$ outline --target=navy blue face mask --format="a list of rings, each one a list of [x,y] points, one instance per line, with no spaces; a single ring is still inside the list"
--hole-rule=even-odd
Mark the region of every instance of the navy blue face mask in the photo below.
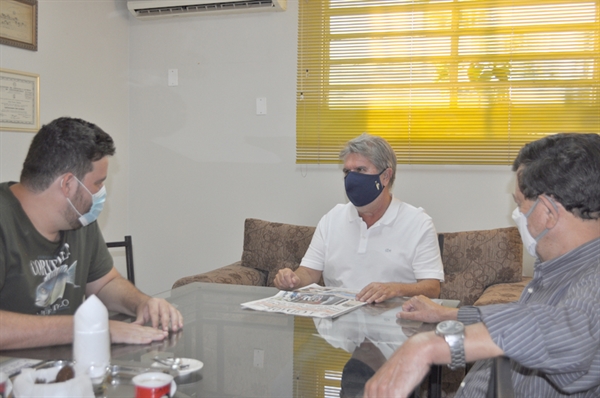
[[[347,196],[354,206],[361,207],[369,204],[375,200],[380,195],[384,188],[379,177],[385,170],[378,174],[366,174],[354,172],[349,172],[345,177],[345,187]]]

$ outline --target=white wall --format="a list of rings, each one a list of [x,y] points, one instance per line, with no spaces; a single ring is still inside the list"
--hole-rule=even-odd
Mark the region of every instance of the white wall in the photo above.
[[[295,164],[295,104],[297,44],[297,1],[290,0],[286,12],[218,16],[214,15],[143,21],[132,20],[130,32],[131,122],[131,223],[136,245],[136,281],[150,292],[166,289],[179,277],[207,271],[241,259],[244,219],[248,217],[313,226],[334,204],[345,201],[340,166],[300,166]],[[400,166],[394,194],[409,203],[423,207],[432,216],[439,232],[511,226],[513,176],[510,167],[427,166]],[[267,97],[267,115],[257,116],[255,112],[256,97]],[[173,88],[167,85],[167,69],[178,69],[179,85]]]
[[[118,153],[111,161],[107,186],[109,197],[100,221],[106,240],[120,240],[124,234],[133,234],[137,285],[148,294],[166,290],[180,277],[216,268],[241,259],[244,218],[251,217],[313,226],[335,204],[346,200],[339,165],[303,166],[295,165],[295,97],[297,30],[297,0],[288,0],[288,10],[282,13],[264,13],[139,21],[128,17],[125,0],[89,1],[63,1],[39,0],[39,51],[35,52],[0,45],[0,67],[40,74],[42,124],[64,115],[80,117],[98,124],[115,138]],[[508,167],[430,166],[399,166],[395,194],[406,202],[426,208],[440,232],[511,226],[513,176]],[[0,136],[0,181],[17,179],[33,133],[2,132]],[[267,97],[268,115],[255,115],[255,98]],[[167,69],[179,70],[179,86],[167,87]]]
[[[123,1],[62,1],[40,0],[38,4],[38,51],[31,51],[0,44],[0,68],[29,72],[40,75],[40,117],[42,125],[60,116],[78,117],[97,124],[112,136],[117,146],[117,153],[109,167],[110,178],[106,183],[110,198],[100,218],[100,224],[108,241],[120,239],[129,232],[127,207],[129,200],[129,144],[128,140],[129,112],[128,76],[129,72],[129,23]],[[34,133],[0,132],[0,181],[18,181],[22,164]]]

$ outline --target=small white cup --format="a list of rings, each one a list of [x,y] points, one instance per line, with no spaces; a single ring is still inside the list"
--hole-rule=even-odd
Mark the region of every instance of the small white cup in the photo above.
[[[171,375],[160,372],[148,372],[135,376],[132,380],[135,386],[135,398],[152,398],[173,397],[176,391],[176,385]]]
[[[12,390],[12,383],[9,377],[4,373],[0,371],[0,397],[5,398],[9,396]]]

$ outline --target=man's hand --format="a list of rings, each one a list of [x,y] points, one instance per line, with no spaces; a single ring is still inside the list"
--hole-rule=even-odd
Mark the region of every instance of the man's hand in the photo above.
[[[168,333],[169,329],[175,332],[179,330],[183,327],[183,318],[180,312],[164,299],[152,298],[144,294],[128,281],[122,277],[114,267],[111,271],[101,278],[86,285],[86,295],[96,294],[105,305],[109,311],[113,311],[137,317],[133,324],[139,325],[143,325],[150,322],[153,328],[161,327],[162,332]]]
[[[373,282],[368,285],[364,288],[356,295],[356,299],[363,302],[372,303],[380,303],[388,299],[395,297],[399,295],[398,290],[394,283],[385,283]]]
[[[133,324],[142,325],[150,322],[153,328],[161,327],[163,333],[167,333],[170,331],[176,332],[183,327],[183,317],[179,311],[164,299],[154,298],[150,298],[137,307],[137,317]]]
[[[283,290],[293,290],[301,285],[301,280],[295,272],[288,268],[284,268],[279,270],[274,280],[274,284],[278,289]]]
[[[403,344],[376,373],[367,383],[365,389],[364,398],[383,397],[408,397],[428,373],[430,368],[431,363],[429,359],[429,342],[432,337],[430,333],[421,333],[412,337]]]
[[[397,313],[398,318],[425,322],[430,323],[436,323],[445,320],[457,320],[458,309],[446,307],[437,304],[430,299],[422,295],[420,295],[413,297],[403,304],[402,311]]]
[[[440,282],[436,279],[423,279],[413,283],[407,283],[389,282],[387,283],[373,282],[368,285],[359,292],[356,297],[357,300],[369,303],[380,303],[391,298],[403,296],[408,297],[419,295],[425,295],[428,297],[439,297],[440,291]]]
[[[128,323],[117,321],[109,321],[109,327],[110,331],[111,343],[138,344],[148,344],[154,341],[162,341],[168,336],[168,332],[160,329],[144,326],[134,323]]]

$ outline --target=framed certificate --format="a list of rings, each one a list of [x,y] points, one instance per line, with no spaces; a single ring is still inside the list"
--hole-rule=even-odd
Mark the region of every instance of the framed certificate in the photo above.
[[[4,69],[0,69],[0,130],[5,131],[17,131],[36,132],[40,129],[39,116],[39,75],[35,74]]]
[[[0,44],[8,45],[35,51],[37,51],[37,19],[38,21],[37,12],[38,0],[0,0]]]

